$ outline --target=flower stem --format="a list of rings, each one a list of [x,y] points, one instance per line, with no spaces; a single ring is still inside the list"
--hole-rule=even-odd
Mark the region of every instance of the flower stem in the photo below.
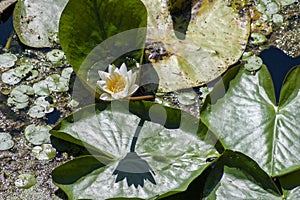
[[[133,97],[129,97],[128,100],[136,101],[137,100],[151,100],[155,98],[155,96],[153,95],[146,95],[144,96],[139,96]]]
[[[138,137],[143,125],[145,121],[144,119],[141,119],[137,127],[133,138],[131,144],[130,148],[130,152],[135,152],[135,148]]]

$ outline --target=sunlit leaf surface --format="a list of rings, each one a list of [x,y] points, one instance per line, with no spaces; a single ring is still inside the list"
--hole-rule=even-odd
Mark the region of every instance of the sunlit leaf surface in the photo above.
[[[300,157],[295,155],[300,154],[299,132],[300,128],[299,122],[300,118],[300,68],[296,67],[289,73],[283,85],[278,106],[276,105],[273,84],[268,69],[264,66],[253,76],[243,68],[240,68],[235,78],[230,82],[230,86],[224,97],[220,99],[213,105],[209,104],[201,116],[205,123],[218,137],[224,146],[226,148],[239,151],[249,156],[257,162],[265,171],[274,176],[286,173],[300,166]]]

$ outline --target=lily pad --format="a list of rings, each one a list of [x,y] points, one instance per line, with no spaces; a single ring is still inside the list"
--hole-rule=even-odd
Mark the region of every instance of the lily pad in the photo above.
[[[7,150],[13,147],[14,145],[14,141],[12,140],[12,136],[8,133],[4,132],[0,132],[0,150]]]
[[[8,53],[3,53],[5,54],[0,54],[0,68],[9,68],[13,66],[14,66],[15,62],[17,59],[17,58],[14,54]]]
[[[112,0],[108,1],[98,0],[93,0],[89,1],[83,0],[69,0],[69,1],[61,16],[59,28],[59,37],[63,51],[64,51],[68,60],[81,80],[87,82],[91,88],[96,89],[96,83],[99,79],[98,70],[104,71],[109,65],[125,54],[129,53],[129,57],[139,60],[142,56],[146,33],[147,12],[143,4],[140,0]]]
[[[27,107],[29,102],[29,96],[27,95],[33,95],[34,93],[34,91],[32,87],[27,85],[20,85],[16,87],[11,91],[9,98],[7,99],[7,103],[9,106],[13,106],[17,109],[22,109]]]
[[[25,128],[24,134],[26,139],[31,143],[35,145],[39,145],[47,143],[50,143],[50,133],[51,127],[49,126],[42,126],[31,124]]]
[[[226,166],[224,168],[224,173],[221,180],[214,191],[206,198],[205,199],[213,200],[234,199],[265,199],[280,200],[284,199],[282,198],[278,195],[277,196],[267,191],[260,187],[258,183],[251,179],[247,173],[241,170],[234,168],[230,168]]]
[[[174,22],[169,13],[169,5],[164,1],[156,0],[150,1],[146,0],[142,0],[146,7],[148,12],[148,28],[147,39],[156,42],[162,42],[169,55],[158,61],[152,63],[159,77],[159,91],[166,92],[202,85],[218,77],[231,65],[237,62],[245,49],[250,31],[250,27],[249,18],[246,14],[240,15],[234,11],[231,7],[228,7],[227,2],[223,0],[216,0],[212,1],[208,0],[200,1],[192,5],[191,13],[186,13],[191,15],[187,30],[184,35],[173,30]],[[178,35],[183,35],[184,40],[178,38]],[[185,14],[181,14],[183,19]]]
[[[17,177],[19,178],[15,181],[15,185],[19,188],[22,188],[27,189],[31,187],[37,183],[37,181],[33,174],[29,174],[25,173],[27,174],[22,174]]]
[[[33,118],[41,118],[45,116],[46,115],[45,112],[45,107],[40,105],[33,105],[28,111],[28,115]]]
[[[196,103],[196,98],[198,97],[197,93],[193,92],[183,92],[178,95],[178,99],[179,103],[180,103],[184,105],[191,105]]]
[[[205,171],[209,171],[208,173],[206,172],[203,178],[204,185],[203,192],[204,199],[273,199],[281,199],[281,192],[275,182],[271,179],[269,175],[259,167],[257,163],[248,157],[239,152],[235,152],[230,150],[225,150],[220,157],[213,161],[212,165]]]
[[[51,91],[49,90],[48,83],[46,80],[42,80],[38,82],[33,85],[33,89],[34,89],[36,95],[43,96],[47,96],[51,94]]]
[[[83,145],[94,152],[98,152],[106,156],[108,161],[104,162],[99,160],[105,165],[78,177],[73,181],[67,181],[62,172],[68,170],[61,165],[60,169],[61,173],[55,173],[53,179],[56,185],[65,191],[70,199],[97,199],[120,198],[136,198],[147,199],[167,196],[177,192],[184,191],[190,182],[198,176],[204,169],[207,165],[206,158],[216,154],[217,153],[213,146],[199,139],[197,133],[199,121],[184,112],[177,122],[181,126],[176,129],[167,129],[162,125],[149,121],[145,121],[143,125],[139,125],[141,119],[135,115],[128,112],[128,104],[126,107],[126,102],[112,102],[112,105],[105,108],[92,105],[81,110],[64,120],[54,128],[51,132],[54,136],[78,144]],[[168,113],[164,121],[159,123],[165,124],[165,120],[171,121],[177,118],[181,111],[168,108],[170,110],[165,111],[161,110],[162,114]],[[138,126],[140,131],[136,146],[136,150],[132,152],[131,141]],[[69,163],[68,169],[76,172],[77,161],[73,161],[73,164]],[[137,103],[134,108],[137,112],[142,111],[145,106],[142,102],[139,108]],[[70,169],[72,165],[75,167]]]
[[[35,146],[32,150],[32,152],[37,159],[40,160],[50,160],[54,158],[56,154],[56,149],[51,146],[53,145],[49,144],[43,144],[40,146]]]
[[[63,77],[57,74],[53,74],[51,75],[44,80],[47,82],[47,83],[49,90],[55,92],[64,92],[69,90],[69,79]]]
[[[65,55],[63,51],[61,50],[55,49],[51,51],[46,54],[47,61],[48,59],[51,63],[56,64],[60,63],[65,57]]]
[[[51,1],[43,0],[38,1],[32,0],[23,0],[17,2],[14,11],[14,24],[15,30],[21,42],[29,46],[34,47],[49,47],[52,45],[52,41],[51,36],[58,32],[58,25],[61,13],[69,0],[55,0]]]
[[[33,69],[33,65],[31,64],[23,64],[18,67],[11,69],[3,73],[1,78],[4,83],[6,83],[10,85],[14,85],[18,83],[24,78],[26,77],[29,72]]]
[[[300,158],[294,155],[300,154],[299,132],[300,128],[299,124],[300,116],[300,99],[299,95],[300,83],[300,67],[295,67],[288,74],[282,87],[279,102],[277,106],[272,80],[266,66],[262,66],[260,70],[254,75],[242,68],[234,68],[227,73],[223,80],[225,85],[231,84],[224,97],[217,99],[211,99],[215,103],[211,104],[207,102],[207,106],[201,114],[201,118],[208,128],[215,133],[225,148],[239,151],[247,155],[253,159],[268,173],[272,176],[278,176],[292,171],[300,166]],[[236,73],[235,78],[229,82],[229,77]],[[217,86],[212,93],[213,96],[218,89]]]

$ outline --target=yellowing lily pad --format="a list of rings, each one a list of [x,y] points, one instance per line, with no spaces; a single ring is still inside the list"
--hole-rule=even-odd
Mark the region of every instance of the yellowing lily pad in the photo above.
[[[249,27],[249,18],[246,14],[242,15],[237,13],[223,0],[204,0],[191,6],[190,20],[185,34],[174,31],[172,18],[169,13],[169,6],[167,1],[154,0],[150,1],[146,0],[142,0],[147,8],[148,14],[148,27],[147,38],[155,42],[162,42],[168,53],[163,59],[153,62],[153,66],[157,73],[159,78],[159,91],[163,92],[167,92],[185,88],[193,87],[202,85],[216,78],[226,71],[228,67],[237,62],[244,51],[248,40],[250,30]]]

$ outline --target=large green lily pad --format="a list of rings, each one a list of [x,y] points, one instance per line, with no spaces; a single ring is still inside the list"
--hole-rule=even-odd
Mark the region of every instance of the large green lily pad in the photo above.
[[[58,25],[61,14],[68,0],[54,0],[50,1],[46,0],[38,0],[40,1],[32,0],[22,0],[18,1],[14,10],[14,26],[17,34],[22,43],[29,46],[34,47],[48,47],[52,46],[57,37],[58,31]]]
[[[208,104],[204,111],[200,114],[203,121],[218,137],[225,148],[239,151],[249,156],[253,159],[268,173],[272,176],[277,176],[285,174],[299,168],[300,164],[300,158],[294,155],[300,154],[299,132],[300,128],[299,122],[300,118],[300,99],[299,95],[300,83],[300,67],[296,67],[288,74],[282,87],[279,103],[276,105],[273,82],[265,65],[255,75],[251,75],[248,71],[241,67],[241,68],[231,70],[223,79],[225,85],[230,83],[229,88],[223,98],[218,99],[215,104]],[[227,76],[231,76],[237,69],[238,71],[234,79],[228,82]],[[212,102],[217,100],[212,98]],[[219,90],[216,87],[215,91]]]
[[[98,72],[100,70],[104,71],[113,62],[124,54],[137,50],[137,55],[133,57],[139,61],[142,54],[141,50],[144,44],[146,32],[147,14],[145,7],[140,0],[93,0],[89,1],[83,0],[69,0],[67,5],[62,14],[59,26],[59,38],[63,49],[69,62],[73,65],[74,70],[83,81],[88,83],[90,87],[95,89],[97,80],[100,79]]]
[[[127,102],[114,102],[106,108],[96,108],[92,106],[87,107],[76,113],[68,119],[64,120],[51,131],[54,136],[82,145],[105,156],[98,160],[101,164],[95,163],[91,157],[84,159],[92,160],[92,166],[87,168],[85,173],[83,169],[79,172],[81,175],[74,179],[67,173],[66,175],[62,172],[70,170],[76,171],[77,167],[69,168],[72,166],[82,165],[81,159],[72,161],[54,171],[53,181],[66,192],[70,199],[97,199],[120,198],[136,198],[147,199],[166,196],[185,190],[191,181],[197,177],[207,167],[206,159],[216,154],[214,147],[206,142],[199,139],[197,133],[199,121],[196,119],[186,114],[182,114],[181,120],[176,122],[181,126],[177,129],[167,129],[163,125],[149,121],[145,121],[141,129],[136,146],[136,155],[133,153],[129,153],[131,141],[138,125],[141,119],[135,115],[128,112]],[[128,186],[129,182],[128,175],[124,170],[125,177],[127,177],[128,185],[126,179],[116,182],[116,177],[113,173],[115,169],[123,169],[127,162],[133,164],[130,174],[138,179],[144,175],[145,180],[134,186]],[[135,167],[139,171],[139,164],[144,162],[145,160],[150,166],[142,173],[135,171]],[[172,109],[172,111],[168,110],[169,117],[163,119],[172,121],[172,116],[177,117],[181,111]],[[148,181],[145,174],[150,173],[150,167],[154,172],[153,177],[156,184],[152,181]],[[117,174],[121,176],[123,171],[121,170]],[[156,114],[160,111],[156,107]],[[139,108],[134,109],[139,113]],[[165,114],[162,110],[161,115]]]
[[[169,55],[165,57],[161,61],[153,62],[153,65],[159,77],[159,90],[165,92],[202,85],[218,77],[231,65],[237,62],[245,49],[250,31],[249,26],[249,18],[246,14],[242,15],[237,14],[232,8],[227,5],[226,1],[220,0],[209,1],[209,0],[200,1],[192,6],[190,15],[191,17],[185,36],[181,36],[185,33],[174,32],[172,24],[181,22],[173,22],[169,12],[169,6],[167,1],[154,0],[150,1],[146,0],[142,0],[146,7],[148,12],[148,29],[147,38],[154,42],[162,42]],[[182,14],[177,20],[184,19],[186,14]]]
[[[207,199],[211,200],[216,199],[281,199],[281,192],[280,190],[272,178],[264,171],[259,167],[257,163],[248,157],[243,154],[239,152],[235,152],[230,150],[225,150],[220,157],[215,160],[211,167],[206,170],[207,172],[205,177],[203,178],[205,182],[203,190],[203,196]]]

